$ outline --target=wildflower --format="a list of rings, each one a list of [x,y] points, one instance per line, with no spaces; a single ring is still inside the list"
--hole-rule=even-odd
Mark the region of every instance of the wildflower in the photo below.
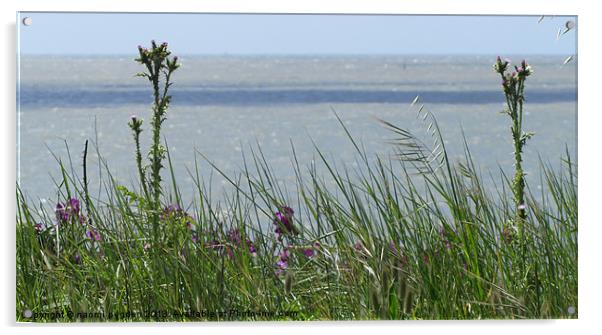
[[[191,238],[193,242],[194,243],[198,243],[199,239],[199,237],[197,233],[195,232],[193,232]]]
[[[55,210],[55,212],[58,223],[65,222],[67,222],[69,219],[69,213],[65,210],[65,206],[61,203],[57,203]]]
[[[503,74],[505,71],[507,67],[511,60],[505,59],[503,61],[499,55],[496,60],[496,62],[493,66],[495,71],[501,74]]]
[[[77,264],[81,264],[81,256],[79,252],[76,252],[73,257],[74,262]]]
[[[226,244],[225,249],[227,254],[230,259],[233,259],[234,257],[234,253],[231,246],[227,245]]]
[[[161,218],[163,221],[174,220],[184,222],[188,230],[192,230],[193,218],[177,204],[172,204],[165,207],[161,215]]]
[[[305,256],[309,258],[313,257],[315,254],[315,250],[312,248],[306,248],[302,250],[302,251]]]
[[[138,118],[137,115],[131,115],[130,118],[130,122],[128,123],[129,127],[137,133],[139,134],[142,131],[141,128],[143,121],[143,120]]]
[[[43,227],[42,223],[38,223],[34,224],[34,229],[36,233],[37,234],[41,233],[42,229],[43,231]]]
[[[525,204],[521,204],[517,206],[517,209],[521,210],[525,210],[526,209],[526,205]]]
[[[240,246],[242,239],[241,235],[240,230],[236,229],[232,229],[228,231],[227,236],[228,241],[234,245],[235,246]]]
[[[68,200],[67,205],[68,203],[67,209],[74,213],[79,214],[80,210],[80,203],[78,199],[72,198]]]
[[[282,236],[286,234],[293,234],[295,235],[299,233],[293,225],[293,220],[294,210],[287,206],[283,206],[282,211],[275,212],[275,218],[272,223],[276,226],[275,233],[277,234],[278,240],[282,241]]]
[[[276,263],[276,267],[277,267],[276,271],[276,275],[280,275],[283,274],[288,267],[288,263],[289,257],[290,256],[288,248],[285,248],[279,255],[279,259]]]
[[[80,214],[81,208],[80,203],[78,199],[74,198],[70,198],[64,203],[57,203],[55,208],[55,212],[57,220],[57,224],[65,223],[69,222],[72,218],[77,218],[80,223],[83,224],[86,222],[85,217],[81,212]]]
[[[101,234],[97,231],[93,229],[91,229],[86,232],[86,235],[90,240],[98,242],[101,241]]]
[[[257,251],[252,241],[248,240],[247,239],[247,244],[249,251],[253,257],[256,257],[257,255]]]
[[[163,220],[166,220],[172,217],[178,217],[182,215],[183,211],[181,207],[177,204],[170,204],[164,208],[161,216]]]
[[[515,69],[518,77],[523,78],[524,78],[532,74],[533,71],[532,70],[531,66],[527,64],[526,60],[523,60],[520,65],[520,67],[515,66]]]

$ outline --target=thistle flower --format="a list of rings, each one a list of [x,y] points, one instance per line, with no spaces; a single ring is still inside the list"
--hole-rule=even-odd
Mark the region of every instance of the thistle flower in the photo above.
[[[493,67],[495,71],[501,74],[503,74],[506,70],[507,66],[511,62],[507,59],[502,60],[502,59],[499,55],[496,60],[496,63],[494,63]]]
[[[142,131],[141,126],[142,128],[143,121],[144,120],[140,119],[135,115],[131,115],[130,117],[130,121],[128,124],[128,125],[136,134],[140,134]]]
[[[520,67],[516,67],[517,75],[523,78],[528,76],[532,74],[533,71],[532,70],[531,66],[528,64],[527,64],[526,60],[523,60],[521,63]]]

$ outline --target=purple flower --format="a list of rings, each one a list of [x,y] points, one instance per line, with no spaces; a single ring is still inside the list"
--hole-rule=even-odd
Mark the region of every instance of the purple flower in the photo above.
[[[179,216],[181,215],[183,211],[179,205],[177,204],[170,204],[163,209],[162,218],[163,219],[167,219],[173,216]]]
[[[86,235],[90,240],[98,242],[101,241],[101,235],[98,231],[91,229],[86,232]]]
[[[305,256],[309,258],[313,257],[315,254],[315,250],[312,248],[305,248],[307,249],[303,249],[302,251]]]
[[[69,221],[69,213],[65,210],[65,206],[61,203],[57,203],[55,210],[56,217],[58,222],[58,224]]]
[[[257,255],[257,251],[252,241],[248,240],[247,240],[247,245],[249,249],[249,251],[253,257],[256,257]]]
[[[69,222],[71,218],[77,218],[80,223],[85,223],[85,217],[81,212],[80,214],[81,209],[80,202],[77,198],[70,198],[64,203],[57,203],[55,210],[57,220],[57,224],[65,223]]]
[[[276,226],[275,231],[277,235],[279,240],[282,240],[282,236],[286,234],[293,234],[295,235],[299,233],[294,226],[292,222],[293,220],[294,210],[287,206],[283,206],[281,211],[275,212],[275,218],[272,223]]]
[[[73,257],[75,263],[77,264],[81,264],[81,256],[79,252],[77,252]]]
[[[277,267],[276,271],[276,275],[279,276],[283,274],[288,267],[288,263],[289,257],[290,256],[288,248],[285,248],[279,255],[279,259],[276,263],[276,267]]]
[[[290,249],[286,248],[279,254],[280,260],[287,261],[289,261],[288,260],[290,256],[289,250]]]
[[[191,237],[191,238],[193,242],[194,243],[198,243],[199,239],[198,235],[195,233],[193,233]]]
[[[227,245],[226,245],[225,249],[227,254],[230,259],[233,259],[234,257],[234,253],[231,247]]]
[[[399,259],[401,267],[407,265],[408,261],[408,257],[403,251],[401,247],[398,248],[394,241],[390,241],[389,245],[389,249],[393,256]]]
[[[68,200],[67,205],[68,203],[67,209],[69,209],[72,213],[77,214],[79,214],[80,210],[80,203],[78,199],[72,198]]]
[[[276,264],[280,269],[284,270],[288,268],[288,262],[284,260],[280,259],[281,260],[278,260]]]
[[[240,246],[242,239],[242,237],[239,229],[230,229],[227,234],[227,238],[229,242],[236,246]]]
[[[36,233],[37,234],[41,233],[42,229],[43,231],[43,227],[42,223],[38,223],[34,224],[34,229]]]
[[[170,204],[164,208],[160,218],[164,221],[167,221],[171,219],[174,220],[179,220],[186,224],[187,229],[192,230],[193,218],[177,204]]]
[[[493,67],[495,71],[501,74],[503,74],[507,67],[510,62],[511,61],[507,59],[501,60],[503,59],[499,56],[497,56],[496,61]]]

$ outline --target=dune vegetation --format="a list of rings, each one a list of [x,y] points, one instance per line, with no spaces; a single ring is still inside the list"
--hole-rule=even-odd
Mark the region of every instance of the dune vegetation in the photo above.
[[[127,187],[115,181],[106,167],[102,199],[90,196],[86,167],[87,142],[79,172],[56,159],[62,177],[56,186],[61,198],[52,210],[25,198],[17,184],[16,249],[16,313],[18,321],[54,322],[61,321],[342,320],[388,319],[480,319],[577,318],[577,168],[568,153],[560,158],[561,166],[541,161],[538,173],[544,187],[534,192],[525,181],[522,165],[523,148],[531,136],[523,123],[524,93],[533,69],[524,61],[514,66],[499,57],[493,67],[503,80],[500,94],[507,100],[505,115],[510,122],[515,164],[513,176],[500,172],[494,188],[485,187],[477,162],[473,161],[467,144],[463,160],[450,161],[436,118],[415,100],[416,116],[422,120],[428,140],[390,121],[380,121],[391,133],[395,157],[369,156],[339,118],[351,144],[357,149],[359,168],[334,163],[316,147],[316,163],[299,162],[293,153],[291,167],[297,181],[285,192],[274,176],[260,148],[244,153],[244,168],[238,175],[227,175],[200,153],[195,153],[195,165],[191,170],[197,192],[195,199],[182,199],[170,156],[160,132],[168,114],[172,85],[180,60],[172,56],[167,45],[153,42],[150,48],[139,47],[140,80],[147,80],[154,95],[148,129],[140,116],[132,116],[128,124],[132,132],[132,153],[137,165],[138,188]],[[233,190],[219,201],[213,198],[200,174],[200,160],[225,177]],[[139,139],[147,134],[153,140],[147,154]],[[327,173],[316,172],[319,164]]]

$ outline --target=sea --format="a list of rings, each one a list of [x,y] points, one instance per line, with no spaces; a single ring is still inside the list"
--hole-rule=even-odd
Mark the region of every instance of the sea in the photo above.
[[[378,120],[385,120],[428,141],[428,125],[418,115],[418,111],[431,113],[436,118],[451,160],[462,160],[465,142],[479,170],[492,188],[502,171],[511,176],[513,159],[509,117],[502,113],[505,103],[499,76],[492,69],[494,55],[460,55],[440,56],[408,55],[356,56],[349,55],[257,56],[219,56],[185,55],[180,57],[182,66],[173,75],[172,100],[162,132],[183,202],[191,203],[199,198],[193,176],[198,172],[215,199],[225,198],[233,188],[222,173],[235,178],[244,170],[243,155],[249,165],[252,152],[263,154],[279,184],[292,193],[295,189],[294,151],[301,170],[306,171],[313,165],[320,165],[318,151],[339,168],[362,169],[358,153],[338,117],[368,157],[392,158],[397,147],[390,142],[397,137]],[[84,144],[88,140],[87,173],[92,197],[104,198],[104,182],[111,178],[130,189],[137,184],[133,137],[127,124],[132,115],[144,119],[142,149],[145,154],[150,146],[152,93],[148,80],[134,75],[145,69],[134,61],[135,55],[105,56],[34,56],[20,55],[17,89],[17,185],[29,200],[52,208],[63,196],[59,194],[61,175],[60,162],[81,181]],[[567,55],[549,56],[526,56],[535,71],[526,84],[526,100],[523,128],[536,134],[525,146],[524,161],[529,186],[533,189],[542,189],[540,161],[560,169],[561,157],[569,153],[577,163],[577,84],[576,59],[564,65]],[[165,187],[171,189],[170,174],[164,173]],[[511,57],[516,64],[523,58]]]

